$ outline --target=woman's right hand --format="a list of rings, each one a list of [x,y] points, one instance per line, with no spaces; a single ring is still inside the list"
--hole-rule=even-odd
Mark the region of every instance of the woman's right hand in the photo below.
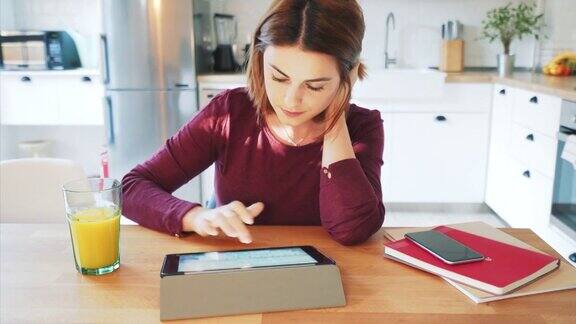
[[[220,230],[230,237],[238,238],[240,242],[247,244],[252,242],[252,238],[246,224],[250,225],[254,223],[253,219],[259,215],[264,208],[264,204],[260,202],[255,203],[247,207],[242,203],[238,201],[234,201],[230,203],[213,209],[206,208],[199,206],[192,209],[185,215],[182,221],[184,231],[193,231],[204,237],[210,235],[214,236],[218,235]]]

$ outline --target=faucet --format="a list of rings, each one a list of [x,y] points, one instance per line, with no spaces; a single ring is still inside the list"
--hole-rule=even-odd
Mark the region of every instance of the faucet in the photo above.
[[[389,38],[389,32],[390,30],[389,25],[391,21],[392,23],[392,28],[395,29],[395,19],[394,15],[391,11],[387,16],[386,21],[385,43],[385,49],[384,47],[385,55],[385,60],[384,65],[385,69],[388,69],[390,64],[396,64],[397,61],[396,58],[391,58],[388,52]]]

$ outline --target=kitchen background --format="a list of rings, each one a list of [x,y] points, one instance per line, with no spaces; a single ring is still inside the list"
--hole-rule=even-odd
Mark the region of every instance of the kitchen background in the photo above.
[[[418,67],[438,66],[440,58],[440,25],[448,19],[457,19],[464,24],[463,38],[465,42],[465,64],[469,67],[495,67],[496,57],[500,50],[500,44],[477,39],[480,33],[481,21],[489,9],[509,3],[517,3],[521,1],[497,0],[474,1],[469,0],[362,0],[366,26],[362,57],[370,69],[383,68],[385,17],[391,11],[395,16],[396,27],[390,34],[390,53],[397,58],[399,66]],[[79,34],[75,39],[84,67],[99,69],[99,36],[102,32],[101,2],[88,0],[0,0],[0,30],[66,30]],[[81,126],[82,137],[71,136],[81,130],[74,126],[63,127],[3,126],[0,147],[0,159],[14,158],[18,156],[17,142],[41,138],[48,134],[52,140],[53,155],[81,161],[89,173],[98,173],[99,154],[95,153],[101,151],[102,126]],[[573,0],[549,0],[538,2],[544,13],[549,37],[539,42],[529,38],[513,43],[512,52],[516,54],[516,66],[529,68],[542,65],[560,50],[576,48],[576,32],[574,32],[573,11],[565,9],[574,6]],[[259,18],[266,10],[272,0],[211,0],[209,5],[210,11],[236,15],[238,26],[237,49],[244,47]],[[201,5],[207,1],[196,1]]]
[[[501,46],[498,42],[490,43],[484,40],[478,40],[482,20],[489,9],[509,3],[517,3],[521,1],[497,0],[362,0],[366,26],[362,57],[370,69],[383,68],[385,17],[390,12],[394,12],[396,27],[390,34],[390,52],[398,61],[398,66],[419,67],[437,66],[440,59],[440,25],[448,19],[457,19],[464,24],[463,37],[466,45],[465,54],[465,64],[469,67],[494,67]],[[84,67],[90,69],[99,69],[99,36],[102,32],[101,2],[88,0],[0,0],[0,30],[65,30],[77,33],[76,42]],[[17,142],[41,138],[48,134],[53,141],[52,148],[54,155],[81,161],[89,173],[98,173],[98,153],[101,149],[102,126],[81,126],[82,138],[70,135],[79,133],[78,127],[16,127],[3,125],[2,139],[0,143],[0,159],[18,157]],[[539,42],[529,38],[513,43],[512,52],[516,54],[516,66],[529,68],[540,66],[560,50],[576,48],[576,32],[574,32],[573,11],[566,8],[573,8],[574,4],[572,0],[537,1],[544,14],[549,37]],[[236,16],[238,25],[237,49],[244,48],[258,19],[265,11],[272,0],[211,0],[208,7],[211,12],[228,13]],[[201,6],[207,1],[196,1]],[[6,127],[12,128],[7,132]]]
[[[561,51],[576,51],[576,26],[573,0],[536,0],[537,10],[544,14],[546,38],[536,41],[530,37],[514,41],[511,50],[516,56],[516,70],[528,75],[525,83],[509,78],[507,86],[493,85],[490,74],[473,75],[465,72],[485,72],[496,67],[496,56],[502,52],[500,43],[479,40],[482,22],[488,10],[505,5],[533,1],[485,0],[361,0],[366,26],[362,57],[372,75],[372,91],[366,82],[364,95],[385,87],[387,96],[397,94],[397,98],[366,99],[359,104],[381,110],[387,134],[383,173],[384,201],[393,203],[386,218],[387,226],[428,225],[432,222],[448,222],[456,219],[421,217],[412,218],[394,209],[436,211],[436,217],[457,205],[456,212],[462,211],[457,221],[484,220],[498,226],[526,227],[532,225],[525,219],[516,219],[505,215],[542,214],[549,218],[556,161],[561,161],[556,146],[557,124],[542,130],[548,136],[547,157],[532,163],[543,170],[544,177],[533,171],[532,178],[540,184],[530,187],[519,179],[508,179],[488,165],[498,165],[490,159],[502,145],[497,141],[498,117],[507,118],[511,127],[511,118],[490,113],[500,104],[512,108],[514,99],[504,102],[496,95],[505,93],[511,98],[525,98],[529,93],[509,85],[533,88],[531,83],[538,82],[540,68]],[[121,26],[116,37],[135,38],[143,36],[141,28],[132,33],[122,30],[123,16],[103,13],[126,8],[117,4],[106,9],[107,0],[0,0],[0,30],[65,30],[74,38],[83,66],[79,70],[30,72],[33,82],[21,82],[22,72],[0,71],[0,94],[3,112],[0,128],[0,160],[29,156],[33,150],[45,150],[42,154],[78,161],[89,175],[101,174],[101,153],[111,148],[106,146],[112,134],[106,124],[103,97],[110,98],[108,110],[122,89],[103,84],[101,34],[107,34],[111,53],[110,64],[113,78],[127,57],[115,58],[115,47],[123,40],[112,39],[103,22],[107,19]],[[272,0],[193,0],[195,44],[195,71],[175,71],[178,77],[195,79],[185,85],[188,91],[198,93],[198,105],[189,106],[200,109],[212,96],[223,89],[244,84],[241,75],[212,73],[203,52],[208,53],[216,47],[214,25],[201,17],[212,17],[215,13],[233,15],[237,21],[236,61],[244,61],[243,51],[257,22]],[[458,77],[426,72],[429,67],[437,68],[441,60],[441,25],[454,18],[463,24],[464,56],[465,71]],[[130,127],[141,115],[135,110],[130,123],[116,124],[116,139],[126,145],[123,154],[130,155],[130,149],[157,147],[162,143],[143,127]],[[574,76],[563,80],[555,79],[550,82],[563,89],[560,98],[542,99],[560,114],[560,107],[576,104],[565,99],[576,101]],[[394,25],[389,24],[388,54],[397,61],[392,70],[384,70],[386,19],[390,12],[394,14]],[[562,172],[565,181],[561,194],[571,196],[574,202],[576,179],[574,172],[564,168]],[[118,170],[112,153],[113,176],[118,177],[136,162],[124,159],[124,166]],[[571,241],[557,243],[565,255],[576,251],[576,236]],[[212,192],[210,173],[202,182],[201,197],[205,200]],[[152,69],[149,65],[133,66],[135,76]],[[197,188],[181,194],[187,198],[199,196]],[[531,119],[524,117],[524,126],[549,117]],[[523,157],[520,145],[509,154]],[[447,119],[447,129],[439,131],[435,128]],[[150,5],[161,7],[162,0],[150,0]],[[576,224],[566,234],[575,236]],[[23,106],[31,107],[29,113],[23,112]],[[140,40],[131,39],[126,43],[135,44]],[[419,137],[416,130],[429,134]],[[149,123],[157,116],[148,115]],[[529,72],[536,72],[535,82]],[[535,151],[529,154],[545,156]],[[173,1],[181,5],[187,1]],[[485,214],[468,214],[472,211]]]
[[[366,29],[364,44],[363,58],[370,67],[377,68],[382,66],[383,44],[383,34],[387,12],[393,12],[396,17],[396,29],[391,36],[391,48],[399,59],[399,64],[418,67],[437,66],[440,53],[438,43],[440,39],[439,26],[448,19],[459,19],[465,26],[463,37],[466,43],[465,61],[468,66],[495,66],[494,56],[499,52],[499,44],[478,40],[482,20],[489,9],[511,3],[515,4],[523,1],[497,0],[487,0],[481,1],[465,0],[360,0],[365,15]],[[0,28],[4,30],[21,29],[44,30],[72,30],[81,35],[84,41],[78,45],[86,67],[98,67],[98,36],[102,31],[100,9],[101,1],[79,0],[0,0]],[[573,10],[574,2],[570,0],[548,0],[537,2],[544,12],[549,38],[538,43],[529,38],[513,44],[513,51],[518,55],[517,62],[519,66],[530,67],[550,58],[556,50],[576,47],[576,35],[573,28]],[[209,0],[211,11],[236,15],[238,22],[238,47],[243,48],[258,19],[266,10],[272,0]],[[532,57],[535,51],[536,60]]]

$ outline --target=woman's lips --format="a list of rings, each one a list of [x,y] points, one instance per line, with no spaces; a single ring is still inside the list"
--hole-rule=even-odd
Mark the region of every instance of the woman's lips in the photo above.
[[[294,112],[283,109],[282,110],[283,112],[286,116],[291,117],[297,117],[303,114],[305,112]]]

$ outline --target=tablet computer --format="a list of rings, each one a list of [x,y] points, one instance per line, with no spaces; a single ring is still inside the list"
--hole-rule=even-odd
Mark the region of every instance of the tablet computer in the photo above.
[[[193,274],[210,272],[233,271],[238,271],[250,269],[282,267],[293,267],[330,264],[335,265],[334,261],[320,252],[315,248],[311,246],[289,246],[285,247],[277,247],[239,250],[206,252],[179,254],[170,254],[165,256],[163,265],[161,271],[161,277],[173,275]]]

